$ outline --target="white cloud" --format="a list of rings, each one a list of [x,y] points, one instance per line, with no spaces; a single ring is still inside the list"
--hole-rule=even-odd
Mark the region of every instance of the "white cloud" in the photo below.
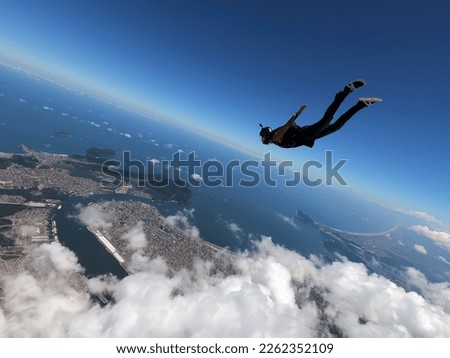
[[[240,228],[237,224],[233,222],[229,222],[228,224],[227,222],[227,227],[233,234],[237,234],[242,232],[242,228]]]
[[[133,250],[137,250],[144,249],[147,245],[147,239],[145,234],[143,230],[143,224],[144,223],[140,222],[138,224],[124,235],[123,234],[123,239],[127,240],[128,242],[128,247]]]
[[[432,240],[438,245],[450,251],[450,233],[439,231],[432,230],[427,226],[416,225],[409,228],[414,231],[416,231],[415,232],[424,236]]]
[[[19,235],[23,237],[30,237],[36,235],[38,235],[40,231],[38,226],[31,224],[25,224],[19,226]]]
[[[155,158],[151,158],[153,159],[149,159],[148,162],[152,163],[154,165],[161,163],[159,162],[161,161]]]
[[[425,247],[421,245],[417,244],[415,244],[414,247],[415,250],[420,253],[426,255],[427,253],[427,251]]]
[[[53,111],[54,110],[53,107],[45,106],[43,106],[43,109],[49,111]]]
[[[191,178],[196,181],[201,181],[203,180],[202,176],[196,173],[195,173],[191,175]]]
[[[67,278],[74,273],[79,272],[81,269],[76,260],[75,255],[66,248],[57,243],[41,245],[32,255],[34,259],[35,273],[23,272],[15,276],[0,276],[0,284],[3,289],[3,303],[0,309],[0,337],[60,337],[69,335],[69,327],[71,320],[92,308],[92,305],[87,294],[78,292],[69,285]]]
[[[450,316],[438,305],[428,302],[421,296],[414,292],[407,292],[382,276],[374,275],[368,275],[365,267],[360,264],[336,262],[320,270],[321,280],[325,285],[327,292],[325,296],[329,304],[327,308],[328,314],[333,317],[338,327],[342,327],[345,333],[352,337],[450,337]],[[359,323],[361,318],[364,323]]]
[[[449,283],[429,283],[423,273],[414,268],[408,268],[407,273],[408,283],[420,289],[422,296],[430,302],[438,305],[444,309],[447,314],[450,314],[450,288]]]
[[[193,217],[193,212],[194,214],[195,209],[188,210],[183,208],[183,212],[179,211],[174,215],[169,216],[165,218],[165,223],[172,226],[175,226],[185,231],[189,235],[194,238],[199,238],[200,234],[199,229],[195,226],[191,225],[190,221]]]
[[[440,225],[442,225],[442,221],[439,220],[432,215],[429,214],[425,212],[419,211],[409,210],[401,208],[394,208],[393,210],[400,213],[408,215],[414,217],[433,223]]]
[[[445,258],[439,255],[438,257],[437,255],[438,260],[450,266],[450,261],[449,261]]]
[[[274,245],[266,238],[257,245],[257,252],[253,254],[238,254],[234,260],[235,273],[222,278],[210,275],[210,266],[204,262],[198,262],[191,272],[182,271],[168,277],[166,265],[160,260],[152,261],[144,271],[132,275],[114,285],[115,304],[102,309],[98,307],[89,310],[72,321],[71,331],[82,336],[126,336],[179,337],[186,336],[209,337],[302,337],[317,336],[319,330],[326,335],[330,335],[326,321],[338,327],[346,337],[421,337],[450,336],[450,317],[434,299],[427,300],[415,292],[407,292],[382,276],[368,274],[364,265],[348,262],[337,262],[327,265],[317,261],[313,262],[295,253]],[[311,299],[311,289],[324,300],[321,305],[316,305]],[[422,284],[425,290],[430,287],[426,280]],[[173,292],[183,293],[174,296]]]
[[[78,264],[78,260],[75,254],[67,248],[56,242],[50,243],[45,243],[37,247],[34,251],[34,257],[37,263],[45,267],[51,267],[58,276],[66,278],[72,274],[72,273],[81,272],[83,271],[82,267]]]
[[[96,228],[106,228],[111,226],[111,219],[109,214],[101,209],[95,206],[91,205],[80,209],[79,220],[84,224]]]
[[[26,272],[13,278],[1,278],[4,298],[0,316],[0,335],[7,337],[23,336],[120,337],[311,337],[332,335],[330,327],[349,337],[450,337],[449,284],[430,284],[419,271],[412,269],[407,270],[409,283],[420,289],[421,294],[412,291],[408,292],[382,276],[368,273],[365,265],[345,261],[327,264],[314,257],[308,259],[294,252],[273,244],[270,238],[263,237],[255,246],[255,251],[235,254],[230,258],[233,269],[228,275],[214,275],[211,263],[197,260],[192,269],[169,273],[168,267],[161,258],[145,262],[138,271],[121,280],[100,277],[89,280],[90,292],[108,291],[115,300],[103,308],[89,302],[86,295],[75,292],[63,277],[80,269],[67,249],[45,246],[42,253],[35,253],[35,260],[47,265],[54,279],[39,279]],[[182,217],[192,217],[191,210],[173,216],[169,221],[186,223]],[[54,261],[61,256],[61,262]]]
[[[299,227],[295,221],[294,218],[291,218],[287,216],[280,213],[277,213],[276,216],[280,218],[283,221],[296,228],[300,228]]]
[[[100,124],[97,123],[92,121],[87,122],[93,126],[97,127],[97,128],[101,127]]]
[[[249,238],[250,234],[236,223],[234,222],[226,221],[224,220],[223,222],[226,228],[230,231],[234,238],[238,240],[241,243],[244,239]]]

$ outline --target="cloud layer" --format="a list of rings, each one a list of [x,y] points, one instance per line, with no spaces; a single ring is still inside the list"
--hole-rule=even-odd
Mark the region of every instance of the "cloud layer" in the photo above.
[[[450,289],[447,284],[431,284],[418,270],[407,270],[409,281],[417,290],[408,292],[382,276],[368,273],[364,265],[345,261],[326,264],[313,257],[309,259],[273,244],[270,238],[263,238],[251,253],[239,253],[232,257],[230,274],[226,275],[215,272],[211,263],[198,260],[192,269],[169,273],[168,267],[161,258],[150,261],[141,256],[134,264],[135,272],[122,280],[101,277],[88,280],[91,292],[107,292],[115,299],[105,307],[92,303],[87,295],[78,292],[71,287],[69,278],[82,270],[72,252],[56,243],[42,245],[33,254],[36,272],[26,272],[14,277],[2,277],[4,302],[0,312],[0,335],[6,337],[30,336],[35,337],[307,337],[342,335],[352,337],[450,337]],[[141,237],[139,229],[129,237]]]

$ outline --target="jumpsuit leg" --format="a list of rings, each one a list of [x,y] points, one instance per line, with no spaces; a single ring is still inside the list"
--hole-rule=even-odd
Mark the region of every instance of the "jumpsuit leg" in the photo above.
[[[355,114],[360,110],[366,107],[366,106],[363,102],[359,102],[353,106],[338,118],[333,124],[329,125],[322,130],[322,131],[318,133],[316,139],[321,138],[325,136],[335,132],[343,127],[346,122]]]
[[[314,124],[308,127],[305,131],[307,131],[309,137],[314,138],[318,138],[319,134],[328,127],[334,116],[339,107],[345,99],[350,92],[345,91],[337,92],[333,101],[329,106],[320,120]]]

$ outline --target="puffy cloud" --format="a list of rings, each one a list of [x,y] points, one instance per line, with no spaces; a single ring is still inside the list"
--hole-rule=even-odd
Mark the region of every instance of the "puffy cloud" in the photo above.
[[[273,244],[267,237],[257,245],[256,252],[236,255],[233,264],[235,273],[224,277],[211,275],[210,265],[199,261],[191,271],[181,271],[173,275],[167,276],[167,267],[162,260],[151,261],[145,270],[134,274],[115,284],[113,291],[115,303],[104,308],[94,307],[75,319],[70,329],[80,336],[180,337],[185,336],[208,337],[304,337],[324,335],[332,335],[330,327],[335,327],[343,336],[360,337],[421,337],[450,336],[450,317],[438,300],[427,300],[415,292],[407,292],[384,277],[368,273],[364,265],[348,262],[336,262],[326,265],[317,260],[313,261]],[[432,287],[438,292],[438,287],[430,284],[422,277],[422,286],[426,290]]]
[[[415,244],[414,247],[415,250],[420,253],[426,255],[427,253],[427,251],[425,247],[421,245]]]
[[[202,176],[196,173],[195,173],[191,175],[191,178],[196,181],[201,181],[203,180]]]
[[[139,222],[136,227],[133,228],[124,235],[123,234],[123,239],[127,240],[128,242],[128,247],[133,250],[137,250],[144,249],[147,245],[147,239],[143,229],[143,223]]]
[[[2,278],[3,291],[5,304],[2,307],[0,315],[0,332],[3,337],[62,337],[69,334],[69,323],[73,318],[89,309],[90,303],[87,295],[79,293],[73,289],[63,280],[56,280],[40,279],[35,277],[28,273],[23,273],[13,278]]]
[[[79,220],[84,224],[96,228],[105,228],[111,226],[111,219],[109,214],[96,206],[92,205],[80,209]]]
[[[199,238],[200,234],[199,229],[195,226],[191,225],[190,221],[193,217],[193,212],[194,214],[195,209],[188,210],[183,208],[183,211],[179,211],[174,215],[167,216],[165,219],[165,223],[172,226],[175,226],[185,231],[189,235],[194,238]]]
[[[426,278],[424,274],[414,268],[408,268],[406,272],[407,274],[408,283],[413,286],[419,289],[421,294],[426,300],[443,308],[447,314],[450,314],[450,287],[448,283],[429,283]]]
[[[36,263],[45,268],[50,267],[57,276],[66,278],[72,274],[83,271],[82,267],[78,263],[78,259],[74,253],[57,242],[53,242],[49,244],[45,243],[37,247],[34,252],[34,256]]]
[[[23,237],[29,237],[40,234],[39,233],[39,227],[35,225],[31,224],[27,224],[19,226],[19,235]]]
[[[251,252],[236,253],[230,257],[231,270],[226,274],[214,272],[212,263],[197,260],[191,269],[172,272],[161,258],[146,261],[139,270],[121,280],[99,277],[89,280],[89,288],[93,293],[107,291],[114,299],[104,307],[88,303],[86,296],[71,289],[61,273],[75,272],[79,269],[66,249],[43,247],[44,253],[34,253],[41,264],[47,263],[56,280],[43,280],[26,273],[10,279],[4,286],[5,305],[0,312],[0,335],[7,336],[139,337],[303,337],[332,336],[337,332],[344,336],[357,337],[450,337],[449,288],[447,284],[430,284],[419,271],[412,269],[407,270],[409,283],[419,289],[421,294],[403,289],[385,277],[368,273],[365,265],[345,261],[326,264],[315,257],[305,258],[297,253],[273,244],[270,238],[263,237]],[[47,258],[60,255],[67,258],[70,264],[66,267]],[[176,222],[193,214],[188,211],[172,216]]]
[[[242,232],[243,231],[241,227],[239,227],[239,225],[233,222],[230,222],[226,224],[227,228],[234,234],[237,234]]]
[[[44,244],[32,253],[34,270],[34,274],[23,272],[15,276],[4,276],[0,278],[0,284],[3,290],[3,303],[0,309],[0,336],[5,337],[61,337],[69,335],[69,326],[72,319],[90,309],[92,305],[87,294],[78,292],[69,285],[68,277],[81,270],[74,254],[56,242],[51,244]]]
[[[235,222],[223,220],[223,223],[225,226],[230,232],[235,239],[242,243],[244,239],[245,240],[251,240],[252,233],[250,233],[245,230],[236,223]],[[220,220],[222,220],[221,217]]]
[[[415,225],[411,227],[410,228],[410,229],[432,240],[438,245],[450,251],[450,233],[439,231],[432,230],[427,226]]]
[[[242,254],[235,263],[239,273],[224,277],[211,275],[211,265],[205,262],[197,262],[192,271],[182,271],[167,277],[167,267],[161,259],[152,261],[145,271],[134,274],[117,283],[114,288],[115,304],[101,309],[97,307],[86,312],[73,321],[72,330],[82,336],[180,337],[184,336],[207,337],[313,336],[318,315],[313,303],[305,302],[301,310],[296,303],[296,288],[291,283],[292,276],[289,269],[270,257],[252,257]]]
[[[160,163],[160,160],[153,158],[154,159],[149,159],[148,162],[153,163],[151,164],[155,165]]]
[[[235,239],[242,243],[244,239],[245,240],[252,240],[254,234],[246,230],[238,224],[232,221],[225,220],[219,215],[217,218],[217,222],[219,222],[223,224],[226,229],[230,232]]]
[[[368,275],[365,267],[361,264],[336,262],[320,269],[321,281],[326,289],[325,297],[328,302],[327,313],[344,332],[351,337],[450,337],[450,317],[441,306],[427,302],[424,298],[415,292],[407,292],[402,288],[385,278],[374,274]]]

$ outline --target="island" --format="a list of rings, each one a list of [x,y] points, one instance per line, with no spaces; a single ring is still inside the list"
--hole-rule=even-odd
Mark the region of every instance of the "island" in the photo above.
[[[56,137],[65,138],[69,138],[73,136],[68,132],[63,130],[61,130],[56,132],[55,131],[54,136]]]

